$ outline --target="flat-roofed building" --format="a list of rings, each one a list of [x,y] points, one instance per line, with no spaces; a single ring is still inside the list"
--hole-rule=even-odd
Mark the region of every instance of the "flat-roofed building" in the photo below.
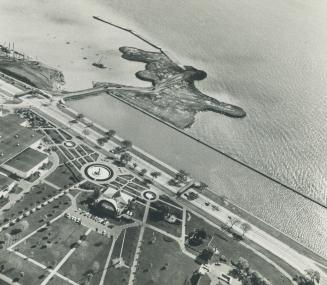
[[[16,181],[7,176],[3,175],[0,172],[0,199],[8,197],[9,192],[12,190],[16,183]]]
[[[22,152],[26,149],[30,147],[35,147],[39,144],[41,140],[44,135],[40,134],[36,132],[30,128],[25,127],[26,121],[22,119],[15,114],[10,114],[0,118],[0,165],[10,160]]]
[[[26,149],[2,165],[2,168],[13,173],[22,178],[27,178],[38,170],[43,164],[48,163],[49,159],[47,154],[39,151],[32,148],[26,148]]]

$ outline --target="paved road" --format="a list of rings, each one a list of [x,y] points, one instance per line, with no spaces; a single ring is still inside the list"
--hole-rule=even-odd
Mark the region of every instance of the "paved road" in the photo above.
[[[292,266],[300,272],[305,272],[306,269],[312,269],[321,272],[321,284],[327,284],[327,277],[326,273],[322,272],[321,269],[316,262],[305,256],[299,253],[281,241],[277,239],[255,226],[251,224],[251,230],[246,233],[246,238],[253,241],[262,247],[266,249],[274,254]],[[208,214],[224,223],[229,223],[229,217],[235,217],[241,221],[241,223],[249,223],[249,222],[237,216],[225,208],[218,205],[218,204],[199,193],[199,198],[190,202],[195,206],[204,210]],[[236,228],[241,232],[243,231],[238,225],[234,225],[234,228]],[[213,204],[219,208],[219,211],[212,209]],[[210,204],[209,206],[205,205],[209,202]],[[319,265],[323,267],[323,265]]]

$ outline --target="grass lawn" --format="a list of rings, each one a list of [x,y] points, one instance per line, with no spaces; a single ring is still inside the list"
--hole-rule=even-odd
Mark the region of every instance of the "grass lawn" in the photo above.
[[[26,243],[19,244],[14,250],[18,250],[25,255],[40,262],[46,266],[50,266],[55,267],[74,245],[79,239],[86,231],[85,227],[77,224],[70,220],[65,218],[61,218],[55,222],[48,227],[42,229],[26,240]]]
[[[276,268],[269,263],[263,259],[251,250],[242,245],[240,242],[230,237],[224,232],[216,228],[209,225],[203,220],[195,215],[191,215],[191,220],[186,222],[186,235],[195,229],[204,228],[208,234],[208,238],[204,241],[202,245],[194,247],[194,251],[188,248],[190,250],[195,254],[202,251],[202,249],[206,247],[211,237],[209,236],[213,236],[211,244],[212,247],[216,247],[227,259],[229,263],[231,260],[237,261],[240,256],[247,259],[252,269],[261,273],[265,277],[270,280],[274,284],[293,284],[289,280],[284,277]],[[294,272],[287,271],[292,275],[294,275]]]
[[[55,146],[54,145],[51,149],[56,152],[59,158],[59,164],[62,164],[67,162],[68,160],[67,158],[59,148]]]
[[[4,243],[5,247],[27,235],[46,223],[46,220],[50,220],[62,213],[63,210],[70,206],[70,200],[67,196],[63,196],[52,202],[52,203],[45,206],[35,212],[30,214],[30,215],[14,225],[10,226],[7,230],[3,230],[0,234],[0,243]],[[21,232],[18,232],[17,229],[21,229]]]
[[[145,205],[144,205],[140,203],[136,202],[132,205],[134,205],[134,208],[132,212],[133,212],[133,218],[141,221],[143,220],[144,213],[145,211]]]
[[[122,232],[117,240],[112,254],[111,261],[116,258],[120,257],[120,253],[122,252],[122,256],[126,264],[130,266],[132,264],[134,256],[139,235],[140,228],[133,227],[126,230],[125,239],[123,243],[124,232]],[[115,268],[111,262],[106,275],[104,284],[117,285],[124,285],[128,284],[130,273],[130,268],[123,267],[119,268]],[[123,244],[123,249],[121,248]]]
[[[9,199],[7,198],[0,198],[0,208],[1,208],[8,203]]]
[[[158,218],[158,212],[156,209],[150,208],[149,211],[147,222],[147,223],[165,231],[175,236],[180,237],[181,235],[182,227],[182,223],[179,221],[175,224],[168,223],[168,222],[161,218]]]
[[[19,283],[22,284],[40,284],[44,278],[48,275],[48,272],[28,261],[24,260],[20,257],[8,251],[2,251],[0,255],[0,265],[4,264],[5,268],[2,274],[6,275],[12,279],[19,278]],[[18,278],[20,277],[20,272],[24,272],[24,277]]]
[[[61,144],[64,140],[62,136],[56,131],[58,130],[52,129],[48,129],[44,131],[51,137],[51,138],[55,144]]]
[[[11,284],[7,283],[4,281],[0,279],[0,285],[9,285]]]
[[[182,209],[182,206],[177,203],[171,198],[166,195],[160,195],[160,200],[168,203],[172,205]]]
[[[146,229],[143,240],[140,257],[139,258],[139,265],[136,274],[136,285],[146,285],[159,284],[163,285],[182,284],[191,277],[193,272],[199,267],[191,258],[182,253],[178,244],[173,240],[163,239],[164,236],[159,233]],[[156,238],[155,242],[151,243],[153,236],[153,232]]]
[[[13,205],[12,205],[10,209],[6,211],[5,210],[1,216],[0,214],[0,225],[6,222],[10,219],[16,217],[20,215],[25,211],[32,208],[37,204],[42,203],[46,200],[55,195],[58,194],[58,190],[52,187],[47,184],[40,184],[35,186],[18,201]]]
[[[112,242],[112,240],[99,234],[95,232],[91,232],[87,237],[71,256],[61,268],[60,273],[74,281],[79,284],[85,284],[92,285],[99,284],[105,264]],[[93,272],[93,276],[90,282],[87,284],[87,275],[91,272]]]
[[[69,168],[67,165],[61,165],[51,174],[47,178],[48,181],[56,185],[61,188],[65,188],[64,187],[73,185],[79,182],[83,179],[80,173],[70,164]]]

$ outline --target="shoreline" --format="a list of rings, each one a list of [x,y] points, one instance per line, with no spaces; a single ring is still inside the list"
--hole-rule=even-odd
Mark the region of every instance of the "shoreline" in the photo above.
[[[253,171],[278,184],[284,187],[288,190],[293,192],[323,208],[327,209],[327,205],[326,205],[321,202],[309,197],[297,190],[272,177],[237,159],[212,146],[204,141],[193,136],[180,129],[158,117],[135,105],[130,102],[123,99],[107,91],[105,94],[107,94],[120,101],[148,116],[162,123],[178,132],[199,143],[224,156],[245,167],[252,171]],[[102,95],[101,94],[94,94],[86,95],[88,94],[78,95],[72,95],[72,97],[68,96],[63,100],[66,101],[75,100],[79,100],[84,97]]]
[[[285,238],[281,239],[291,247],[297,249],[301,246],[300,252],[304,252],[311,257],[317,256],[313,258],[317,261],[319,260],[324,262],[327,267],[327,257],[324,256],[314,251],[307,246],[301,243],[282,231],[275,227],[269,224],[260,218],[251,213],[244,209],[236,203],[227,199],[231,206],[227,207],[221,202],[221,197],[216,193],[210,190],[206,190],[203,194],[205,196],[220,204],[222,206],[227,208],[237,215],[240,215],[240,211],[248,216],[245,219],[247,220],[248,217],[252,217],[251,222],[252,223],[258,226],[258,228],[264,229],[266,232],[279,239],[282,234]],[[148,116],[170,127],[184,135],[203,144],[204,143],[184,132],[166,122],[165,122],[158,118],[137,107],[132,105],[131,103],[127,102],[120,98],[108,93],[107,94],[120,101],[139,111]],[[73,98],[70,100],[80,100],[77,98]],[[240,210],[234,211],[236,210],[232,208],[235,207]],[[75,111],[74,109],[69,106],[68,108]],[[93,121],[89,117],[88,120]],[[92,96],[97,96],[93,94]],[[166,170],[160,168],[164,171]],[[69,96],[67,99],[69,100]],[[99,125],[98,123],[95,124]],[[138,155],[138,153],[135,154]],[[98,95],[102,94],[97,94]]]

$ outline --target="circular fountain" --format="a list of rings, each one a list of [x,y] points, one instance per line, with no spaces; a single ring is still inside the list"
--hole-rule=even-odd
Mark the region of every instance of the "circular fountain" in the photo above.
[[[103,164],[95,163],[93,164],[91,164],[85,167],[84,172],[87,178],[94,181],[103,182],[107,181],[113,177],[113,170],[108,166]]]

